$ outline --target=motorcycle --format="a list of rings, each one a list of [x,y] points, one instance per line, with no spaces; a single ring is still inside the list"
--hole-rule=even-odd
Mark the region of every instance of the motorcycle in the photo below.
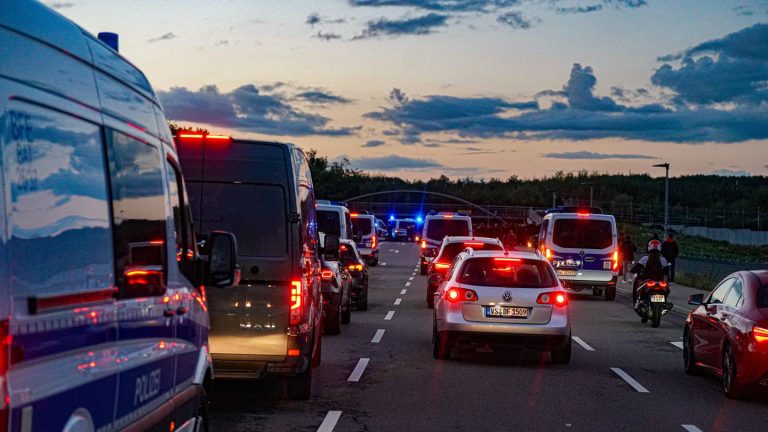
[[[667,301],[669,294],[669,286],[667,282],[663,280],[658,281],[649,279],[639,283],[637,288],[633,293],[633,298],[635,301],[635,311],[641,318],[641,322],[645,323],[650,321],[652,327],[657,328],[660,324],[661,317],[673,308],[673,304]]]

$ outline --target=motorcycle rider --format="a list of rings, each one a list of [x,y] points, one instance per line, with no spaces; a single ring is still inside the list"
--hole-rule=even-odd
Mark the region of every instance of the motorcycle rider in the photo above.
[[[633,296],[636,308],[644,293],[639,292],[639,287],[645,280],[666,281],[669,269],[669,264],[666,259],[662,256],[661,252],[662,244],[660,240],[652,239],[648,244],[648,253],[642,257],[632,268],[631,272],[636,274],[633,286]]]

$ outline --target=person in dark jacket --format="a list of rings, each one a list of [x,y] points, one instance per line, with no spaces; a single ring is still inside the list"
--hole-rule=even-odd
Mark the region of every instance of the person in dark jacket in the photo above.
[[[636,246],[629,235],[626,235],[620,245],[620,252],[622,263],[622,277],[624,282],[628,282],[628,278],[630,271],[631,265],[634,260],[634,256],[637,250]]]
[[[661,252],[664,257],[668,262],[670,266],[669,282],[674,281],[675,274],[676,260],[679,254],[679,247],[672,234],[670,233],[667,238],[663,243],[661,248]]]

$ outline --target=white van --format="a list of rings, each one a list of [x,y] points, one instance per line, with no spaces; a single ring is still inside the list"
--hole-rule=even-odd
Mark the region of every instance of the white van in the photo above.
[[[317,200],[316,215],[318,227],[318,231],[327,235],[331,235],[348,240],[352,240],[352,221],[350,212],[348,208],[342,205],[336,205],[326,200]]]
[[[462,236],[471,237],[473,234],[471,217],[466,215],[446,212],[442,212],[437,214],[430,214],[425,217],[420,244],[421,248],[420,271],[422,275],[426,275],[428,270],[429,265],[436,255],[442,243],[444,237],[449,236]]]
[[[615,300],[617,274],[619,262],[616,221],[612,215],[596,214],[583,212],[575,213],[561,213],[555,212],[546,215],[542,222],[539,237],[539,250],[551,262],[564,286],[575,291],[592,288],[594,295],[605,295],[606,300]]]
[[[376,225],[376,220],[375,215],[359,213],[351,213],[353,229],[353,238],[356,243],[357,249],[369,266],[377,266],[379,258],[379,246],[378,235]]]

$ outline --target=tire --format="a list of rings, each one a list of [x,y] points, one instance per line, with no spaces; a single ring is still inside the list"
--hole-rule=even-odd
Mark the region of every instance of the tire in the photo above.
[[[347,296],[346,307],[343,313],[342,311],[341,318],[341,323],[346,325],[350,323],[351,321],[351,298]]]
[[[689,329],[687,327],[684,331],[683,344],[683,355],[684,369],[686,374],[694,376],[701,374],[701,371],[696,364],[695,354],[694,352],[692,336]]]
[[[722,382],[724,394],[731,399],[741,399],[744,393],[745,387],[737,381],[737,366],[733,352],[730,345],[726,345],[723,354]]]
[[[317,349],[316,354],[311,360],[311,368],[316,368],[320,366],[322,361],[322,336],[318,341],[318,345]]]
[[[356,309],[359,311],[367,311],[368,307],[368,287],[366,286],[361,294],[361,298],[358,299],[356,303]]]
[[[450,359],[452,347],[448,342],[442,339],[434,326],[433,327],[433,357],[438,360],[446,360]]]
[[[423,263],[421,264],[420,265],[420,274],[423,275],[427,275],[427,265],[426,267]]]
[[[652,314],[651,319],[651,326],[654,328],[658,328],[660,325],[662,313],[662,308],[661,304],[657,303],[655,303],[651,305]]]
[[[569,334],[567,345],[563,348],[556,350],[550,352],[551,358],[552,363],[562,365],[569,364],[571,359],[572,343],[570,335]]]
[[[312,378],[312,368],[310,365],[305,371],[293,377],[288,378],[286,382],[286,387],[288,398],[292,400],[306,400],[311,396]]]
[[[633,283],[632,292],[632,297],[633,305],[637,303],[638,297],[636,289]]]
[[[610,286],[606,287],[604,293],[606,302],[607,301],[615,301],[616,293],[616,286]]]
[[[207,394],[204,386],[199,397],[199,403],[198,410],[196,414],[197,419],[194,431],[197,432],[209,432],[209,411]]]
[[[332,320],[325,320],[324,333],[327,335],[336,335],[340,334],[341,330],[342,319],[341,314],[341,306],[338,307],[340,308],[336,311],[335,316]]]

